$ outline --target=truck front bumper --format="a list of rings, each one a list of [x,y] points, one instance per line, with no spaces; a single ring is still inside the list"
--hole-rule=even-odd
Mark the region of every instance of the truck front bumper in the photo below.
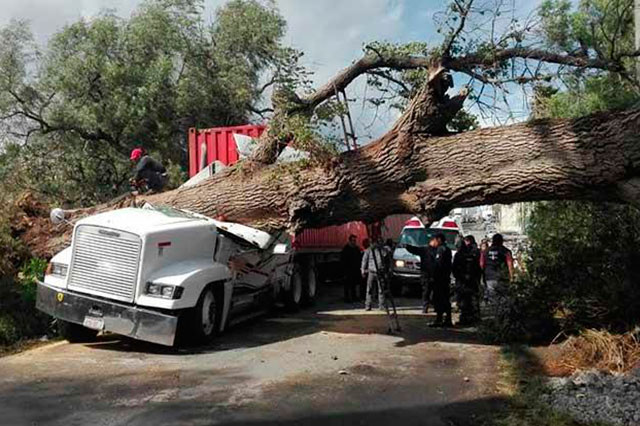
[[[100,331],[107,331],[141,340],[168,346],[173,346],[178,324],[178,317],[147,309],[126,305],[52,287],[38,281],[38,286],[36,308],[56,318],[81,325],[90,324],[100,324]],[[86,318],[92,319],[87,323]]]

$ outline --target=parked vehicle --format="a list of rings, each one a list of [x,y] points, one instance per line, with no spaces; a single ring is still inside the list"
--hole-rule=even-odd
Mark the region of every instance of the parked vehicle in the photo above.
[[[143,340],[170,346],[182,337],[192,337],[201,342],[207,342],[231,323],[262,313],[276,302],[293,309],[305,302],[310,303],[315,295],[314,271],[310,268],[304,269],[294,262],[289,237],[284,233],[273,235],[242,225],[217,221],[186,211],[148,205],[143,208],[125,208],[87,217],[77,222],[74,227],[72,245],[53,257],[43,282],[38,283],[37,308],[57,318],[63,335],[71,341],[87,341],[101,331],[107,331]]]
[[[400,236],[398,245],[394,251],[392,265],[392,291],[397,295],[401,295],[405,289],[415,292],[421,287],[420,272],[420,258],[410,253],[405,249],[406,245],[411,245],[421,247],[426,247],[430,239],[435,235],[439,233],[444,234],[447,246],[451,249],[454,256],[456,249],[455,245],[457,237],[461,236],[461,231],[456,222],[447,217],[433,223],[431,227],[426,227],[418,217],[413,217],[405,223]]]

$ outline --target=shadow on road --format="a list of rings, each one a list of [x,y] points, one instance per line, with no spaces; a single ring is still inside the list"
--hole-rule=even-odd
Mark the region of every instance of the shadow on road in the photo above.
[[[234,326],[218,337],[210,345],[172,348],[113,335],[101,336],[98,341],[86,346],[98,350],[153,353],[170,355],[197,354],[260,346],[320,332],[351,334],[389,334],[389,319],[383,310],[365,311],[362,303],[346,303],[341,300],[341,289],[336,286],[324,286],[322,295],[313,306],[305,308],[296,313],[286,313],[277,309],[270,315],[248,321]],[[478,344],[483,344],[479,339],[474,328],[429,328],[428,324],[433,321],[435,315],[431,312],[427,315],[420,313],[421,306],[418,299],[406,298],[397,298],[396,305],[402,330],[392,335],[402,339],[394,344],[399,347],[405,347],[427,342],[440,342]]]

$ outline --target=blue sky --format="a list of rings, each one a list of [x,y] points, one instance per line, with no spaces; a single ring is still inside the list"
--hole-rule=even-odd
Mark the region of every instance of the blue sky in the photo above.
[[[433,19],[434,13],[442,10],[448,2],[441,0],[276,0],[278,5],[289,26],[286,42],[306,52],[303,61],[314,73],[315,83],[322,83],[348,64],[362,55],[362,45],[374,40],[385,40],[397,42],[405,42],[415,40],[440,41]],[[44,44],[50,35],[66,23],[72,22],[81,17],[90,17],[105,8],[115,9],[121,16],[128,16],[140,0],[0,0],[0,6],[3,12],[0,18],[0,24],[4,24],[13,18],[29,20],[38,40]],[[396,119],[393,113],[376,116],[359,101],[351,106],[352,113],[358,132],[364,140],[377,136]],[[539,4],[541,0],[515,0],[517,13],[526,14]],[[361,98],[366,89],[362,81],[358,81],[347,91],[350,97]],[[225,0],[206,0],[206,16],[212,16],[213,12]],[[516,91],[511,96],[515,111],[522,105],[522,94]],[[527,111],[516,111],[516,119],[526,118]],[[463,79],[458,78],[457,84],[466,83]],[[482,124],[489,125],[491,121],[485,120]]]

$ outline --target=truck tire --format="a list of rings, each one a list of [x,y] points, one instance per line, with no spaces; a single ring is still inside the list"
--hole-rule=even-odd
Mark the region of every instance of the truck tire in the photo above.
[[[304,306],[308,306],[312,305],[315,301],[317,293],[318,278],[316,269],[312,266],[309,266],[305,269],[306,273],[306,279],[303,284],[302,303]]]
[[[191,313],[187,327],[181,330],[182,334],[186,332],[187,336],[192,336],[192,339],[181,339],[182,341],[189,340],[197,344],[205,344],[211,342],[218,333],[222,316],[222,299],[220,292],[216,292],[214,285],[209,284],[203,290],[195,307]]]
[[[59,334],[65,339],[71,343],[86,343],[94,341],[99,331],[90,329],[78,324],[65,321],[58,319],[57,321]]]
[[[289,289],[285,291],[284,296],[284,303],[287,310],[293,312],[297,311],[300,307],[302,299],[304,292],[304,288],[302,279],[301,268],[296,267],[291,278]]]

